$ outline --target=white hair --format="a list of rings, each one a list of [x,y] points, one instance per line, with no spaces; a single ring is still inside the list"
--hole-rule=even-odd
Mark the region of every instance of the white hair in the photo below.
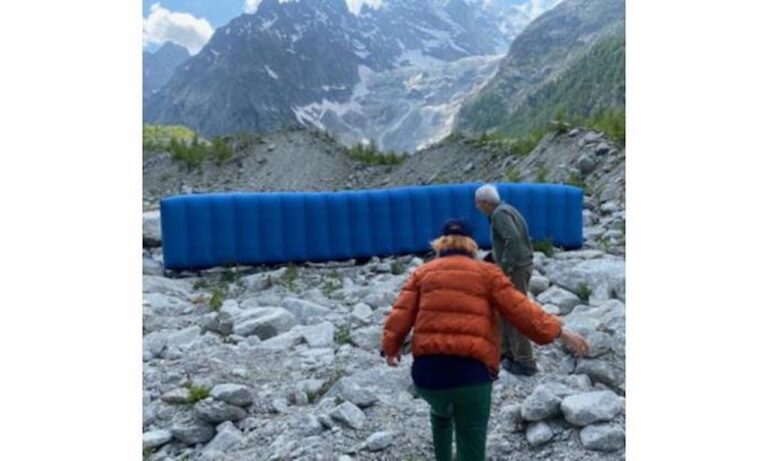
[[[485,184],[476,190],[475,195],[475,201],[485,201],[494,204],[499,204],[501,201],[497,188],[491,184]]]

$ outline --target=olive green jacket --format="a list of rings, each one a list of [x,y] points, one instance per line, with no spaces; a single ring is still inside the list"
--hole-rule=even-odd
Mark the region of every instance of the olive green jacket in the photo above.
[[[532,265],[533,251],[526,221],[514,207],[502,202],[495,208],[490,217],[491,225],[492,253],[496,264],[508,275],[517,268]]]

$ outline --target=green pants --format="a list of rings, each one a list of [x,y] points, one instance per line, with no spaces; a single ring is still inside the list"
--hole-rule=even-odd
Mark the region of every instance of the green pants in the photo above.
[[[440,390],[431,390],[417,387],[417,393],[431,406],[431,424],[436,461],[452,461],[452,444],[454,425],[456,434],[457,461],[484,461],[487,427],[490,413],[491,397],[491,383]]]

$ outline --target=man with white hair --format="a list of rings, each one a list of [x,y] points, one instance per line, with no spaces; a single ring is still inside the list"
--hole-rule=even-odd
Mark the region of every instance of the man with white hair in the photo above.
[[[518,291],[526,296],[533,269],[533,251],[526,221],[514,207],[502,201],[496,187],[491,184],[486,184],[475,190],[475,206],[484,214],[490,218],[493,260],[510,279]],[[511,373],[530,376],[536,373],[537,369],[530,340],[513,326],[502,320],[502,367]]]

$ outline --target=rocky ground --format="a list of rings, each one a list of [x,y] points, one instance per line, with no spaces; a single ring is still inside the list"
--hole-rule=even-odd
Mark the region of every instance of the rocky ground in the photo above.
[[[144,457],[149,460],[419,460],[432,458],[428,404],[415,397],[409,373],[412,357],[407,353],[398,369],[387,367],[378,352],[381,330],[392,303],[409,273],[424,261],[426,254],[377,259],[358,266],[354,261],[267,267],[240,267],[179,274],[176,278],[164,277],[157,211],[148,211],[144,218],[143,320]],[[596,133],[578,130],[574,133],[548,136],[525,158],[504,157],[492,148],[474,150],[473,167],[467,167],[463,142],[433,148],[454,151],[430,164],[433,171],[455,172],[457,181],[498,180],[498,169],[505,161],[527,175],[544,162],[554,175],[572,175],[574,167],[589,185],[604,184],[599,194],[591,186],[584,208],[585,246],[581,251],[537,252],[529,295],[550,312],[564,317],[567,325],[585,335],[592,345],[590,357],[575,360],[560,344],[535,348],[541,372],[532,377],[516,377],[503,371],[494,386],[487,459],[624,460],[625,337],[623,152]],[[419,184],[430,150],[397,167],[362,167],[337,159],[346,177],[327,176],[337,189],[360,184],[376,185]],[[145,206],[152,210],[154,179],[147,180],[145,161]],[[295,186],[300,189],[329,188],[307,176]],[[236,185],[238,175],[210,177],[211,189],[227,180]],[[309,141],[324,138],[302,132]],[[269,153],[269,140],[257,148]]]

